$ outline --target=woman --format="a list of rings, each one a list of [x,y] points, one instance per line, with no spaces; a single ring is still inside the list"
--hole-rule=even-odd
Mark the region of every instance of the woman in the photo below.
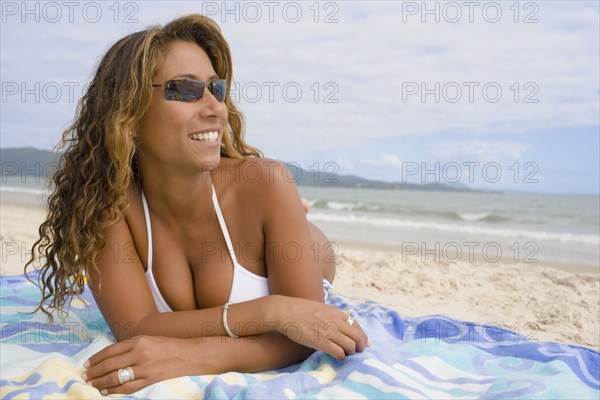
[[[364,350],[368,339],[358,323],[342,311],[323,303],[322,278],[333,279],[334,266],[325,236],[306,220],[298,192],[284,165],[261,157],[260,151],[246,144],[242,136],[242,117],[226,94],[233,78],[230,51],[217,25],[206,17],[191,14],[165,25],[134,33],[120,40],[107,52],[79,106],[77,119],[63,136],[63,144],[68,146],[54,179],[55,189],[49,200],[49,215],[40,228],[40,239],[33,248],[46,258],[39,277],[44,296],[37,309],[62,309],[74,295],[81,294],[86,279],[98,305],[118,341],[88,359],[83,379],[104,393],[131,393],[155,382],[179,376],[238,371],[250,372],[282,367],[303,360],[317,348],[339,359]]]

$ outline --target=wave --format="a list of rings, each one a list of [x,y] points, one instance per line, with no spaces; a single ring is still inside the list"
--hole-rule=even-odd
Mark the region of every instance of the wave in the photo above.
[[[480,221],[493,223],[500,222],[504,222],[510,220],[510,218],[498,215],[485,212],[480,213],[456,213],[458,219],[468,221]]]
[[[481,220],[489,216],[489,214],[487,213],[458,213],[458,215],[461,219],[470,221]]]
[[[360,211],[373,212],[382,210],[385,211],[387,210],[378,205],[366,204],[359,202],[349,202],[326,200],[307,200],[312,208],[316,208],[327,209],[337,211]]]
[[[352,210],[356,208],[356,204],[351,202],[342,202],[328,201],[327,203],[327,207],[328,209],[337,210],[348,210],[346,211]]]
[[[373,204],[366,204],[361,202],[322,200],[309,200],[311,208],[332,210],[333,211],[357,211],[369,213],[371,212],[380,214],[385,213],[395,214],[399,216],[410,215],[430,217],[449,220],[473,221],[489,223],[500,223],[510,221],[512,218],[488,212],[478,212],[480,213],[431,210],[414,208],[402,205],[393,205],[385,206]]]
[[[510,221],[511,218],[500,215],[487,212],[480,212],[478,213],[470,212],[440,211],[434,210],[415,210],[408,215],[424,216],[444,219],[456,221],[482,222],[491,223],[500,223]]]
[[[404,228],[419,230],[426,230],[459,234],[469,234],[521,238],[536,240],[540,240],[581,243],[596,245],[600,245],[600,236],[582,234],[564,233],[541,231],[535,231],[523,229],[509,229],[495,228],[480,226],[452,224],[424,221],[399,220],[399,219],[351,214],[342,215],[338,214],[329,214],[314,212],[308,214],[309,220],[314,221],[333,222],[351,224],[364,224],[379,227]]]

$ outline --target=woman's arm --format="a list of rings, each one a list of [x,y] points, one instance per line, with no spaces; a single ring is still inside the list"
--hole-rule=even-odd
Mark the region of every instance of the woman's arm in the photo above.
[[[143,336],[111,345],[89,358],[89,367],[82,378],[105,394],[123,393],[128,394],[160,381],[177,377],[222,373],[232,371],[249,373],[280,368],[305,359],[313,350],[297,344],[278,334],[262,334],[262,335],[237,339],[226,337],[218,337],[187,339],[180,339],[163,337]],[[117,370],[131,366],[136,379],[121,385],[118,379]]]
[[[122,341],[137,335],[155,335],[185,338],[190,338],[227,335],[222,322],[222,307],[215,307],[207,309],[159,313],[151,293],[145,273],[135,248],[130,230],[124,218],[116,224],[104,230],[104,236],[107,245],[101,250],[97,260],[100,274],[89,274],[88,282],[98,306],[117,340]],[[273,313],[266,313],[265,309],[274,310],[276,299],[265,297],[235,305],[236,311],[232,310],[228,319],[229,325],[233,327],[238,326],[244,328],[251,325],[263,326],[263,322],[274,322],[263,319],[268,315],[272,318]],[[242,329],[241,335],[247,329]]]
[[[322,280],[323,276],[323,253],[324,249],[320,248],[322,244],[313,240],[298,190],[293,180],[293,176],[284,165],[273,160],[265,159],[258,159],[245,161],[259,164],[264,171],[262,176],[268,176],[268,179],[263,179],[255,192],[257,198],[256,207],[260,207],[263,218],[263,229],[265,244],[265,261],[268,272],[271,293],[323,302]]]

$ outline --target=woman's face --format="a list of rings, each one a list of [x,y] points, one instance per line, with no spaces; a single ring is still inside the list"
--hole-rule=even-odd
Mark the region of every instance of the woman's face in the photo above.
[[[148,110],[142,121],[139,136],[139,145],[143,157],[160,166],[162,170],[171,170],[177,172],[188,171],[211,170],[220,162],[220,146],[224,128],[227,123],[227,108],[224,102],[219,102],[206,86],[202,98],[191,102],[166,100],[164,83],[169,80],[188,78],[208,83],[217,77],[209,58],[205,51],[193,42],[183,41],[174,41],[168,47],[166,57],[156,73],[153,83],[163,85],[154,89]],[[204,135],[209,132],[218,132],[218,137],[214,140],[214,134]]]

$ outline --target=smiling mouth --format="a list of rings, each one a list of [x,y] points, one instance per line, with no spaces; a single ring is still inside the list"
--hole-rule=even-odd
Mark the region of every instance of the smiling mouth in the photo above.
[[[210,131],[212,132],[200,133],[195,133],[188,135],[189,138],[193,140],[206,142],[209,143],[213,143],[217,141],[219,135],[217,131]]]

